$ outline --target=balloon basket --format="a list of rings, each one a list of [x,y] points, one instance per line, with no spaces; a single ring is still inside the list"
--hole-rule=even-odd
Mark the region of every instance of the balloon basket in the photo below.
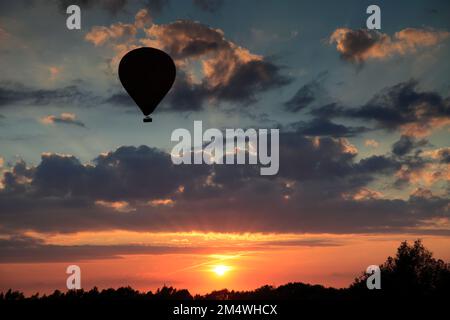
[[[152,122],[152,118],[149,116],[147,116],[143,118],[143,122]]]

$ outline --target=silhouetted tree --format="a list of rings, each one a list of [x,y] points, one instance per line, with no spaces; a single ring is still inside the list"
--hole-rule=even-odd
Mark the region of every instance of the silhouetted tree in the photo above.
[[[158,289],[154,295],[152,296],[156,299],[163,300],[192,300],[193,298],[190,294],[188,290],[184,289],[178,290],[172,287],[168,287],[164,286],[162,288]]]
[[[15,301],[24,299],[24,295],[22,292],[16,291],[12,291],[12,289],[9,289],[4,296],[2,294],[4,300],[7,301]]]
[[[380,265],[381,275],[381,283],[382,291],[392,294],[413,295],[440,295],[444,294],[448,295],[450,292],[450,265],[439,259],[435,259],[430,251],[424,247],[420,239],[415,241],[411,246],[407,241],[402,242],[398,249],[395,257],[388,257],[385,263]],[[362,289],[367,290],[366,285],[366,280],[369,275],[363,274],[351,285],[351,289]]]

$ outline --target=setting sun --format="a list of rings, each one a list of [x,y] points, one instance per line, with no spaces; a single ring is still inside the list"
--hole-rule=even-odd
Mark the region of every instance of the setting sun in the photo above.
[[[222,265],[218,265],[214,267],[212,271],[218,276],[222,276],[226,273],[232,269],[228,266]]]

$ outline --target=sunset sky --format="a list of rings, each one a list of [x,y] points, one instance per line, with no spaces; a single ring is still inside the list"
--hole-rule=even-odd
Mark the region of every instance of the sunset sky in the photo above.
[[[153,290],[165,284],[199,293],[225,288],[241,290],[296,281],[340,287],[348,286],[368,265],[382,263],[403,240],[424,239],[424,244],[439,258],[450,261],[450,3],[446,1],[377,1],[382,15],[381,30],[375,32],[366,30],[366,9],[373,1],[256,1],[198,0],[0,1],[0,292],[12,288],[28,293],[65,290],[67,265],[75,264],[81,266],[83,288],[131,286],[141,290]],[[280,128],[280,167],[277,176],[259,176],[259,165],[172,165],[170,132],[178,128],[193,129],[193,120],[202,120],[204,128]],[[168,53],[177,65],[177,78],[172,89],[152,116],[153,122],[144,125],[140,111],[121,86],[117,74],[118,62],[126,52],[142,46],[156,47]],[[66,6],[78,3],[81,8],[81,30],[66,29]]]

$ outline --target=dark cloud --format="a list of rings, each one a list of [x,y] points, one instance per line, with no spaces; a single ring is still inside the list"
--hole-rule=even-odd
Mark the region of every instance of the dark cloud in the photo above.
[[[322,119],[327,119],[342,115],[344,110],[344,108],[337,103],[331,103],[319,107],[313,108],[311,109],[310,113],[315,116]]]
[[[209,90],[200,84],[193,84],[188,81],[185,74],[180,70],[177,75],[177,78],[172,88],[168,94],[163,100],[158,108],[158,111],[201,111],[204,103],[208,97],[212,95]],[[120,107],[126,107],[135,108],[136,104],[130,96],[123,90],[121,92],[113,94],[105,99],[104,102],[105,103]]]
[[[377,129],[396,130],[400,130],[404,136],[421,137],[429,135],[432,130],[441,128],[450,124],[450,97],[442,97],[439,93],[432,91],[420,91],[416,80],[410,80],[384,89],[379,92],[365,104],[357,107],[344,107],[337,103],[333,103],[312,109],[310,113],[317,117],[324,119],[330,119],[338,117],[362,120],[375,124]]]
[[[219,85],[213,88],[212,91],[218,98],[226,101],[251,103],[256,102],[256,96],[258,93],[281,87],[291,82],[291,79],[281,74],[281,67],[274,64],[268,61],[251,61],[239,66],[226,85]]]
[[[175,111],[199,111],[203,109],[203,105],[207,98],[211,95],[208,89],[202,84],[193,84],[188,81],[185,74],[182,71],[178,76],[172,89],[167,98],[168,102],[164,110]]]
[[[3,173],[3,184],[9,188],[2,190],[8,193],[22,193],[26,192],[28,186],[27,183],[22,183],[25,181],[31,181],[34,173],[34,168],[27,168],[26,163],[22,160],[18,160],[13,166],[10,170]]]
[[[295,127],[298,131],[304,135],[317,136],[345,137],[351,137],[369,130],[368,128],[360,126],[358,127],[353,127],[335,123],[328,119],[316,118],[308,122],[301,121],[291,125]]]
[[[327,137],[315,138],[308,138],[297,132],[286,132],[280,138],[280,174],[291,179],[301,180],[320,179],[325,176],[332,178],[349,174],[352,170],[353,160],[357,153],[346,152],[345,140],[335,139]]]
[[[401,167],[402,163],[393,158],[382,155],[374,155],[376,156],[371,156],[367,158],[361,159],[361,161],[357,164],[358,172],[370,174],[370,173],[377,174],[388,174],[386,175],[392,174],[396,171]]]
[[[53,104],[57,105],[78,104],[89,102],[93,99],[93,95],[77,85],[71,85],[60,88],[50,89],[40,89],[32,88],[16,83],[0,83],[0,108],[18,104],[23,104],[40,106],[44,105]]]
[[[409,153],[415,149],[428,145],[428,141],[424,139],[418,140],[413,137],[402,135],[400,139],[396,142],[394,143],[392,147],[392,151],[395,155],[399,156],[403,156]]]
[[[41,239],[19,235],[14,235],[7,239],[0,239],[0,263],[33,263],[56,262],[68,262],[89,260],[110,259],[119,259],[124,255],[150,255],[173,254],[179,253],[188,254],[198,254],[207,252],[209,248],[193,247],[169,246],[131,245],[57,245],[47,244]],[[217,251],[223,251],[223,248],[217,248]]]
[[[316,80],[309,82],[301,87],[290,100],[284,103],[286,110],[293,112],[297,112],[302,110],[308,106],[316,100],[316,96],[320,89],[320,85]]]
[[[123,147],[98,157],[94,161],[95,166],[87,166],[80,163],[76,157],[53,154],[44,154],[40,164],[35,168],[31,192],[44,196],[58,195],[85,196],[94,199],[110,200],[137,199],[144,199],[149,200],[169,196],[176,191],[180,185],[194,183],[197,178],[204,177],[207,173],[206,167],[195,167],[190,170],[183,170],[181,166],[173,165],[169,155],[156,149],[143,146],[138,147]],[[5,188],[9,188],[8,183]]]
[[[167,152],[147,147],[123,147],[99,156],[91,164],[83,164],[73,155],[44,154],[38,166],[28,166],[21,161],[3,175],[3,187],[0,191],[0,212],[2,229],[12,232],[35,230],[42,232],[72,232],[84,230],[104,230],[117,229],[143,231],[175,231],[260,232],[383,232],[415,228],[425,220],[447,216],[447,200],[443,197],[399,199],[384,199],[382,193],[368,191],[368,185],[383,176],[394,176],[402,167],[419,168],[421,164],[417,159],[409,157],[373,156],[358,160],[357,149],[344,138],[320,137],[305,137],[302,133],[291,131],[280,134],[280,170],[277,176],[260,176],[258,166],[206,165],[174,166]]]
[[[120,259],[125,255],[154,255],[177,254],[213,254],[225,253],[236,250],[236,246],[214,246],[214,248],[207,246],[152,245],[138,244],[112,245],[61,245],[47,244],[43,239],[26,236],[22,234],[8,235],[0,239],[0,263],[23,263],[76,262],[92,260],[111,259]],[[244,251],[251,251],[268,250],[276,248],[289,246],[304,247],[323,247],[338,246],[342,244],[337,241],[326,239],[295,239],[291,240],[273,240],[259,243],[255,242],[249,242],[249,244],[244,246],[240,246],[239,250]]]
[[[110,96],[105,99],[104,102],[105,103],[117,106],[132,107],[136,107],[136,105],[132,98],[124,91],[119,93],[114,93]]]
[[[160,111],[199,111],[203,109],[205,103],[210,99],[214,100],[220,103],[227,102],[243,105],[254,104],[257,100],[257,95],[262,92],[281,87],[289,83],[290,79],[280,74],[281,67],[266,61],[254,61],[241,65],[232,76],[228,83],[221,83],[213,87],[208,86],[206,83],[193,83],[189,81],[183,71],[178,72],[176,80],[171,90],[162,103]],[[133,101],[125,92],[113,94],[104,101],[118,106],[136,107]]]
[[[129,2],[131,1],[127,0],[52,0],[57,4],[61,11],[65,13],[68,6],[73,5],[78,5],[82,10],[95,8],[99,8],[105,10],[113,15],[117,15],[120,11],[124,11]],[[139,0],[134,2],[148,9],[153,13],[155,12],[159,13],[169,4],[169,0]]]
[[[320,96],[325,96],[325,91],[323,83],[328,74],[329,73],[325,71],[318,74],[315,79],[312,80],[303,85],[295,94],[291,99],[284,103],[285,109],[291,112],[298,112],[304,109],[320,98]]]
[[[354,190],[365,186],[370,182],[374,180],[377,175],[394,173],[401,165],[398,160],[385,156],[373,156],[361,159],[358,163],[356,160],[358,153],[357,149],[345,138],[323,137],[305,137],[301,132],[284,132],[280,137],[280,168],[279,175],[290,180],[307,181],[321,188],[317,195],[327,191],[329,195],[339,196],[346,190]]]
[[[223,0],[193,0],[193,4],[200,9],[207,12],[213,13],[219,10],[220,8],[223,4]]]
[[[362,106],[357,108],[346,110],[345,115],[350,117],[373,121],[377,123],[379,127],[389,129],[402,129],[409,135],[421,135],[424,131],[432,129],[432,125],[437,126],[444,125],[450,122],[450,98],[444,98],[436,92],[424,91],[417,90],[417,82],[413,80],[401,83],[390,87],[386,88],[372,98],[369,102]]]

